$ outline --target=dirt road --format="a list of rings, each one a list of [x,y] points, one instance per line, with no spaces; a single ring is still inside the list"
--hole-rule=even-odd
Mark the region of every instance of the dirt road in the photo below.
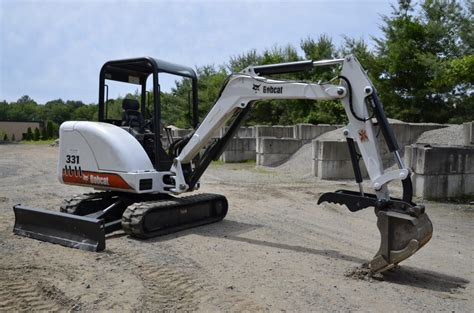
[[[29,310],[143,311],[180,310],[219,311],[439,311],[472,312],[474,305],[474,260],[472,239],[474,235],[474,207],[467,205],[425,203],[434,225],[434,235],[430,243],[398,268],[386,274],[383,281],[371,281],[345,276],[345,273],[369,260],[378,249],[379,239],[375,216],[370,209],[351,214],[346,208],[328,204],[316,206],[319,193],[354,186],[349,182],[322,182],[312,178],[301,179],[282,172],[265,169],[256,169],[250,164],[223,165],[213,164],[203,178],[201,191],[220,193],[228,197],[231,210],[223,222],[146,241],[133,240],[119,231],[109,236],[106,251],[101,253],[86,252],[12,235],[14,219],[11,207],[17,203],[57,210],[62,199],[90,189],[59,185],[55,176],[56,148],[45,146],[21,145],[0,145],[0,311]]]

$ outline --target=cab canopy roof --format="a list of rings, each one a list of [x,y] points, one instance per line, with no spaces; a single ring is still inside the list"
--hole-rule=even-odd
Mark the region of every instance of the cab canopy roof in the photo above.
[[[138,58],[108,61],[102,66],[100,74],[102,79],[106,79],[137,84],[144,84],[150,74],[155,73],[157,74],[162,73],[166,73],[189,78],[196,80],[197,76],[194,70],[189,67],[176,64],[150,57],[142,57]]]

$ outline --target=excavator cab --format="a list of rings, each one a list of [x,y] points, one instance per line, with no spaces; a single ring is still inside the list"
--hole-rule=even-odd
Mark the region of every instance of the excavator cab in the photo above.
[[[190,99],[192,126],[196,127],[198,123],[198,112],[197,75],[192,68],[149,57],[108,61],[101,68],[99,80],[99,88],[98,117],[99,121],[122,127],[132,134],[141,144],[152,161],[156,171],[166,171],[170,169],[173,157],[165,151],[174,141],[168,128],[163,127],[161,110],[162,104],[161,99],[160,74],[168,74],[191,80],[191,95]],[[121,105],[122,113],[121,120],[110,116],[110,107],[113,100],[109,99],[109,81],[126,83],[139,87],[139,99],[123,98]],[[153,97],[147,90],[151,89]],[[147,85],[151,81],[151,88]]]

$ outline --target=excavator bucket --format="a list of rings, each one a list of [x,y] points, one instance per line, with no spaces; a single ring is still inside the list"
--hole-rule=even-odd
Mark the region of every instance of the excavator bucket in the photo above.
[[[101,251],[105,249],[105,242],[106,226],[104,220],[88,216],[81,216],[47,210],[43,209],[26,207],[21,205],[17,205],[12,208],[14,208],[15,218],[14,233],[18,235],[33,238],[39,240],[58,244],[83,250],[94,251]]]
[[[411,215],[394,211],[379,211],[376,213],[378,218],[377,225],[381,235],[381,244],[379,250],[369,264],[371,272],[376,273],[382,272],[391,269],[400,262],[411,256],[427,243],[432,238],[433,226],[427,214],[423,212],[421,214]]]
[[[352,212],[356,212],[369,207],[375,207],[375,212],[377,216],[377,226],[381,235],[381,242],[380,247],[373,259],[369,262],[369,266],[372,273],[379,273],[388,270],[392,268],[415,253],[431,239],[433,230],[432,224],[422,205],[416,205],[410,202],[404,201],[402,199],[392,198],[388,201],[381,201],[377,199],[376,195],[366,193],[362,195],[358,192],[347,190],[338,190],[334,192],[325,193],[319,198],[318,203],[329,202],[344,205]]]

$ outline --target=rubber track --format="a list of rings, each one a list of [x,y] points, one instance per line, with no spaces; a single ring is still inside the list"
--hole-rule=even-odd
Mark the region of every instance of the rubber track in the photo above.
[[[218,218],[200,221],[191,224],[183,225],[183,227],[177,229],[174,227],[169,231],[164,230],[148,233],[147,234],[143,227],[143,218],[153,210],[159,210],[175,206],[182,208],[183,206],[192,205],[199,203],[207,203],[218,200],[225,201],[227,206],[227,201],[224,196],[216,194],[200,194],[184,197],[177,198],[170,200],[164,200],[140,202],[130,205],[123,214],[122,219],[122,227],[125,232],[131,236],[143,239],[149,238],[201,225],[217,222],[223,219],[227,212],[227,207],[224,215]]]
[[[72,214],[76,214],[79,205],[82,201],[87,200],[101,198],[106,195],[109,196],[111,192],[93,192],[89,193],[81,194],[73,196],[71,199],[65,199],[63,202],[60,207],[60,212],[62,212]]]

